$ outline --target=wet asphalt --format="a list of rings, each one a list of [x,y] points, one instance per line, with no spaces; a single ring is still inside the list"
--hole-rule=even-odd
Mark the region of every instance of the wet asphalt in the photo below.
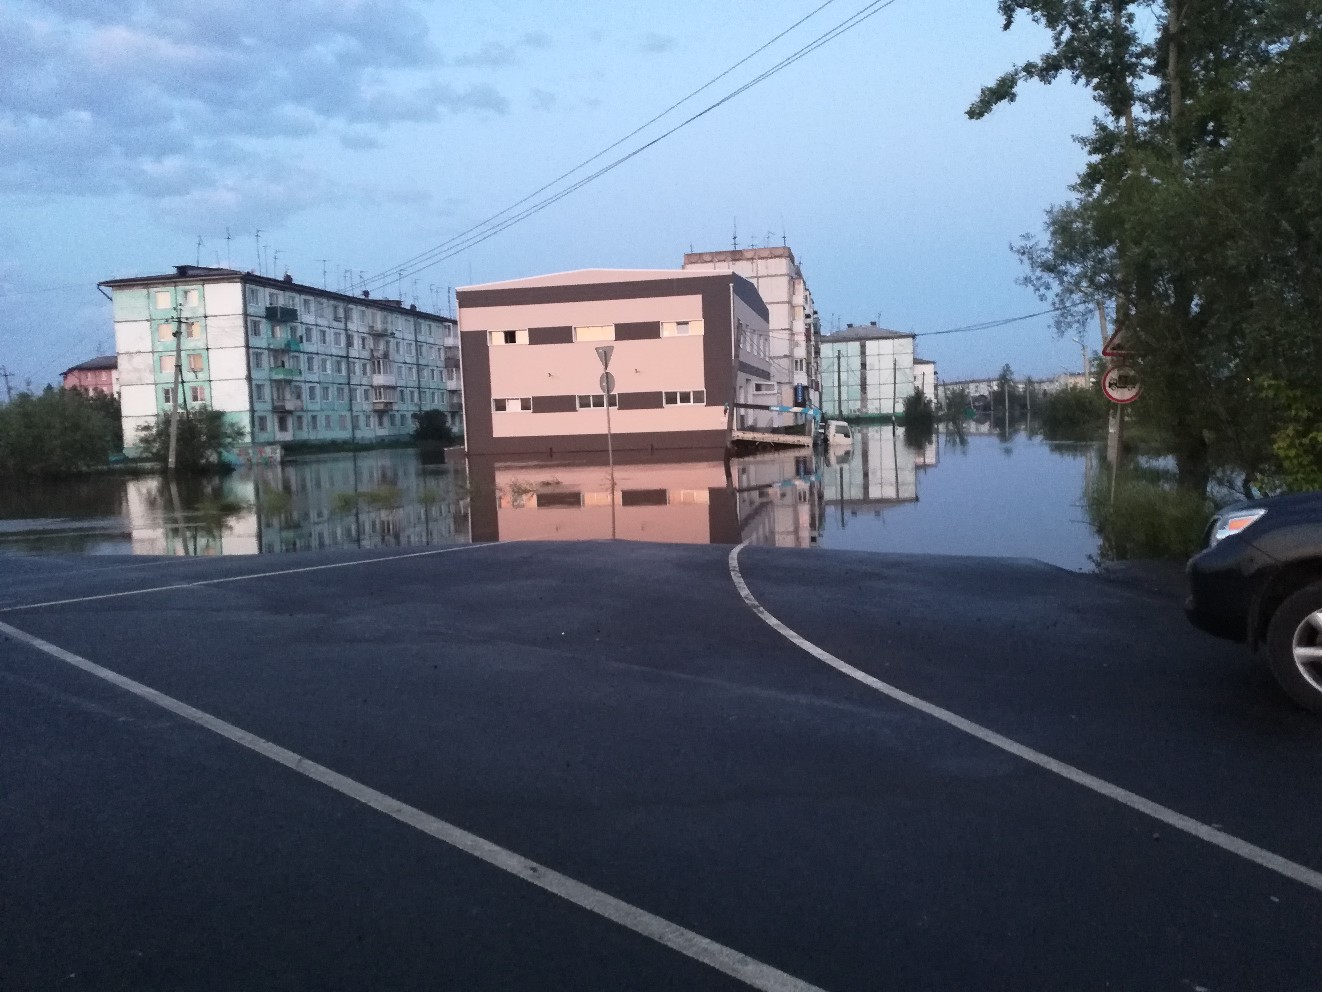
[[[1322,892],[1191,836],[944,724],[835,671],[771,629],[740,600],[722,547],[535,543],[484,546],[416,557],[341,552],[223,560],[0,557],[0,620],[624,901],[825,990],[1076,989],[1322,989]],[[0,639],[0,989],[676,989],[740,989],[747,985],[522,881],[4,633]],[[1294,709],[1245,651],[1192,630],[1172,599],[1030,561],[744,549],[742,573],[760,604],[803,637],[876,678],[1042,753],[1308,868],[1322,870],[1322,721]]]

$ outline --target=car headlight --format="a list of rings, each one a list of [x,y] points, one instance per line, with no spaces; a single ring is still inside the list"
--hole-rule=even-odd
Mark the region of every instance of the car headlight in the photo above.
[[[1265,515],[1268,510],[1261,508],[1236,511],[1231,511],[1217,516],[1214,529],[1208,547],[1215,545],[1221,540],[1232,535],[1243,531]]]

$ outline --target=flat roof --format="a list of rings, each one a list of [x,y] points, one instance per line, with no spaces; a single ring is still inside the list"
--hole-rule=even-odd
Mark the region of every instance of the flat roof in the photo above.
[[[429,319],[454,323],[455,318],[422,310],[413,305],[405,306],[401,300],[349,294],[297,282],[234,269],[203,266],[176,265],[174,273],[131,277],[101,281],[97,286],[115,289],[186,282],[197,283],[238,281],[285,291],[314,294],[362,306],[375,306]]]
[[[821,340],[823,344],[831,342],[842,342],[862,340],[873,340],[907,338],[915,338],[915,334],[911,332],[903,332],[881,327],[874,324],[866,325],[850,325],[839,331],[822,335]]]
[[[458,287],[459,292],[543,287],[565,285],[584,285],[622,283],[663,279],[703,279],[727,274],[718,272],[690,271],[679,269],[621,269],[591,268],[546,274],[516,279]]]

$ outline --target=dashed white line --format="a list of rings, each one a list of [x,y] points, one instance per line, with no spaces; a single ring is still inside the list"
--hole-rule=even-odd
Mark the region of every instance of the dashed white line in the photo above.
[[[841,673],[896,701],[919,711],[988,744],[1176,829],[1322,893],[1322,872],[1297,863],[1162,805],[1013,740],[959,715],[882,681],[838,658],[797,633],[766,610],[752,594],[741,573],[739,555],[746,543],[733,548],[728,557],[728,568],[735,586],[746,605],[775,631],[808,654]]]
[[[562,899],[688,957],[762,992],[820,992],[824,990],[670,921],[520,855],[198,709],[0,621],[0,633],[103,680],[367,806],[505,872],[530,883]]]
[[[466,544],[427,551],[280,570],[165,585],[154,587],[42,602],[12,605],[0,608],[1,613],[125,597],[263,578],[350,567],[438,555],[452,552],[496,546],[491,544]]]

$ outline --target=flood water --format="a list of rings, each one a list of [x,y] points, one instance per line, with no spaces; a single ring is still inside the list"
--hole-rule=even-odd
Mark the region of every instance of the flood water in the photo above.
[[[975,430],[963,437],[938,436],[914,449],[889,425],[856,428],[851,448],[823,454],[789,450],[726,461],[718,451],[656,457],[621,451],[612,472],[603,456],[521,460],[476,458],[454,464],[429,461],[414,450],[388,450],[298,458],[212,480],[187,480],[173,486],[158,477],[109,477],[52,483],[0,485],[0,552],[187,555],[266,554],[326,548],[413,547],[466,541],[604,539],[831,548],[873,551],[1031,557],[1074,570],[1090,570],[1099,545],[1082,508],[1084,489],[1099,460],[1095,445],[1055,445],[1019,434],[1007,439]]]

